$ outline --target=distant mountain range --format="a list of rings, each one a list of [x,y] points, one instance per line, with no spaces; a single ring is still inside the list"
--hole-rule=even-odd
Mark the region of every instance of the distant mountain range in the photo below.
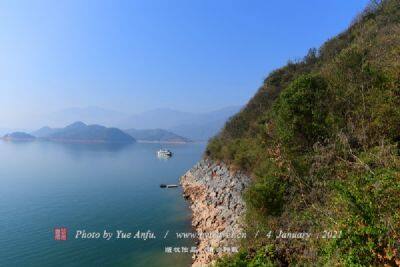
[[[52,125],[56,127],[62,127],[70,124],[76,121],[82,121],[88,124],[97,124],[106,126],[110,127],[115,126],[121,121],[130,115],[124,113],[112,110],[99,107],[94,107],[90,106],[81,108],[80,107],[76,107],[64,109],[53,113],[47,114],[41,116],[36,123],[40,125]]]
[[[126,129],[128,130],[123,130],[137,140],[139,141],[148,142],[159,142],[180,143],[186,143],[191,142],[191,140],[187,138],[183,137],[172,132],[161,129],[153,129],[145,130],[147,129],[142,130],[138,129]]]
[[[204,113],[192,113],[179,111],[171,109],[156,109],[131,116],[120,123],[119,126],[126,128],[126,124],[135,129],[147,129],[162,128],[195,141],[206,141],[220,131],[228,119],[235,114],[240,111],[241,107],[239,106],[234,106]]]
[[[176,133],[187,137],[193,140],[204,141],[208,141],[212,137],[219,133],[222,129],[227,121],[234,115],[240,111],[241,107],[239,106],[235,106],[233,107],[229,107],[211,112],[199,114],[195,114],[193,120],[180,123],[169,128],[169,130]]]
[[[70,108],[42,116],[38,119],[33,119],[35,125],[52,125],[56,128],[44,127],[32,133],[33,135],[40,138],[45,138],[60,131],[64,125],[68,125],[78,120],[83,121],[92,127],[95,125],[103,125],[109,127],[116,127],[120,129],[128,129],[130,135],[139,140],[150,141],[183,142],[184,140],[205,141],[218,133],[229,118],[241,110],[241,106],[232,106],[210,112],[198,113],[185,112],[167,108],[156,109],[133,115],[128,115],[121,112],[111,110],[98,107]],[[2,135],[13,131],[4,129],[0,134]]]
[[[40,138],[45,138],[62,129],[60,128],[51,128],[47,126],[45,126],[31,133],[34,136]]]

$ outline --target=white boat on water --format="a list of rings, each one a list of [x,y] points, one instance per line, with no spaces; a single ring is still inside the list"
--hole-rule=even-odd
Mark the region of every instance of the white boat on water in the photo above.
[[[168,158],[172,156],[172,152],[170,150],[164,149],[159,149],[161,150],[157,151],[157,156],[161,158]]]
[[[179,185],[173,184],[162,184],[161,183],[160,188],[175,188],[179,187]]]

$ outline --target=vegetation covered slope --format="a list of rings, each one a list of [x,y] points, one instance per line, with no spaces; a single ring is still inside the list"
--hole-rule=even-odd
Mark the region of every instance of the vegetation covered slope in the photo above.
[[[246,221],[248,237],[243,244],[244,250],[235,256],[221,260],[219,266],[282,266],[291,265],[310,266],[374,266],[379,265],[400,266],[400,167],[399,152],[400,130],[400,0],[386,0],[372,3],[355,20],[347,31],[328,41],[318,50],[312,49],[304,59],[298,62],[292,62],[270,74],[262,86],[245,108],[228,122],[222,132],[209,143],[206,153],[209,158],[226,162],[252,174],[254,181],[245,196],[248,208]],[[307,240],[299,239],[278,239],[273,235],[280,230],[291,232],[310,232],[313,236]]]
[[[76,122],[72,124],[60,129],[53,129],[53,131],[49,131],[50,134],[44,137],[46,139],[56,141],[79,142],[93,142],[116,143],[129,143],[137,141],[132,137],[121,130],[116,128],[109,128],[99,125],[87,125],[82,122]]]

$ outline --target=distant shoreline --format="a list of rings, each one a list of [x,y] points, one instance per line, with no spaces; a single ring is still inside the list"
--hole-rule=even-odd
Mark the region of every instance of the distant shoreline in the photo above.
[[[157,141],[141,140],[137,140],[136,139],[137,143],[142,143],[159,144],[189,144],[200,143],[204,143],[207,141],[192,141],[188,142],[180,141]]]
[[[65,139],[56,139],[36,138],[31,139],[25,138],[8,138],[0,137],[0,140],[3,140],[8,142],[17,141],[15,142],[22,141],[26,141],[33,142],[37,141],[44,142],[66,143],[70,143],[89,144],[127,144],[136,143],[134,142],[111,142],[103,140],[81,140],[77,139],[73,140],[74,139],[69,140]]]
[[[48,142],[65,143],[87,144],[128,144],[135,143],[135,142],[110,142],[102,140],[81,140],[75,139],[77,140],[58,139],[54,139],[38,138],[30,139],[12,138],[8,138],[0,137],[0,140],[3,140],[8,142],[17,141],[25,141],[29,142],[40,141]],[[160,141],[140,140],[136,140],[136,144],[137,143],[152,144],[192,144],[205,143],[208,141],[193,141],[189,142],[177,141]]]
[[[35,141],[38,139],[34,138],[14,138],[4,137],[0,137],[0,140],[6,141],[10,142],[8,141]]]

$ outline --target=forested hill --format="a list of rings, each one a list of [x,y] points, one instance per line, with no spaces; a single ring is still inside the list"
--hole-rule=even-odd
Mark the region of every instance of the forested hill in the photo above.
[[[219,135],[210,141],[206,153],[209,158],[222,161],[250,173],[254,177],[253,185],[246,191],[248,237],[243,246],[243,251],[236,256],[219,261],[220,266],[271,266],[278,265],[323,266],[369,266],[374,265],[400,266],[400,167],[399,152],[400,130],[400,0],[373,1],[354,21],[345,32],[329,40],[320,49],[312,49],[301,61],[289,63],[268,76],[259,90],[243,110],[230,120]],[[290,239],[284,240],[265,235],[270,231],[311,232],[314,238],[307,240]],[[326,231],[333,233],[328,239],[316,238],[317,234]],[[257,230],[261,233],[255,238]]]
[[[47,140],[54,141],[68,142],[72,142],[107,143],[131,143],[136,141],[135,139],[126,133],[121,130],[117,128],[109,128],[99,125],[86,125],[85,123],[78,121],[60,129],[54,128],[44,127],[35,132],[37,136]]]

